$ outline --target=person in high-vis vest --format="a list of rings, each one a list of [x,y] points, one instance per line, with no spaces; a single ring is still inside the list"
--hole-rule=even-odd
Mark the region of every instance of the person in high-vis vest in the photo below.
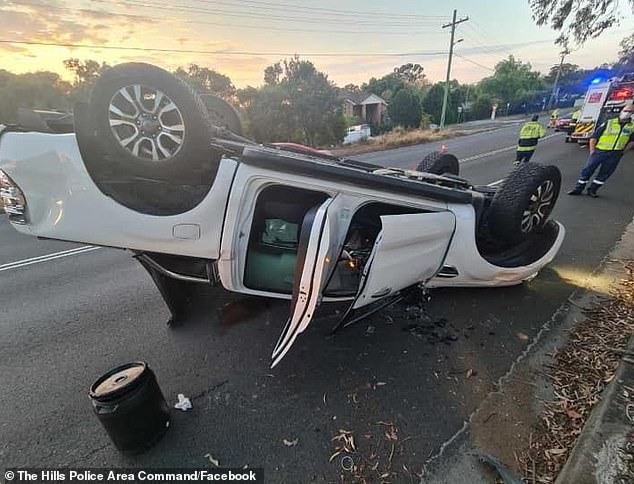
[[[555,127],[555,123],[558,118],[559,114],[559,109],[557,108],[553,110],[550,115],[550,120],[548,126],[549,127]]]
[[[523,125],[520,130],[515,165],[518,165],[522,162],[529,162],[537,146],[539,139],[545,136],[546,132],[545,128],[538,122],[538,115],[534,115],[531,120]]]
[[[634,105],[631,104],[623,107],[618,117],[610,119],[599,125],[590,139],[589,146],[590,155],[585,166],[582,171],[575,187],[567,193],[571,195],[581,195],[595,171],[599,169],[598,173],[587,190],[587,195],[597,198],[597,191],[604,185],[606,181],[615,171],[624,152],[628,150],[634,149],[634,124],[632,120],[634,109]]]

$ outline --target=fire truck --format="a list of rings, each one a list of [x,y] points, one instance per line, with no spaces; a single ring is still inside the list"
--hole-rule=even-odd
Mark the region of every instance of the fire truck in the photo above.
[[[618,115],[623,106],[634,103],[634,71],[609,80],[605,82],[598,82],[591,84],[587,92],[574,130],[571,135],[572,139],[584,144],[588,142],[597,125],[605,121]]]

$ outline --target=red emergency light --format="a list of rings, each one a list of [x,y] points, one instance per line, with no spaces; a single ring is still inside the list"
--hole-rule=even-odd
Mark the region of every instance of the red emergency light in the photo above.
[[[633,89],[628,87],[623,87],[625,88],[620,88],[614,91],[610,97],[613,100],[624,100],[633,97],[634,93]]]

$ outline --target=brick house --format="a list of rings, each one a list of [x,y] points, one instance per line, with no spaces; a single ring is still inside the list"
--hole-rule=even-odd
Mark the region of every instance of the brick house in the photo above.
[[[377,125],[382,124],[385,120],[387,108],[387,102],[376,94],[361,92],[344,91],[340,94],[344,105],[344,114],[349,117],[355,116],[365,123]]]

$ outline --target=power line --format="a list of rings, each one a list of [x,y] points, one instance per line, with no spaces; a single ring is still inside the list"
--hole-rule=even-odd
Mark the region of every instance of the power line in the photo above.
[[[129,14],[121,12],[108,10],[78,9],[50,5],[45,8],[60,11],[69,11],[78,14],[103,14],[114,15],[136,19],[154,20],[161,21],[170,20],[190,24],[215,26],[229,28],[242,28],[259,30],[289,32],[297,32],[320,33],[354,35],[399,35],[403,36],[422,35],[442,35],[439,33],[430,31],[417,33],[407,32],[402,30],[396,31],[368,30],[352,30],[348,29],[344,30],[320,29],[285,27],[280,27],[264,25],[237,24],[199,20],[183,19],[168,19],[161,17],[147,15]],[[42,6],[41,4],[22,1],[20,5],[37,6]]]
[[[495,69],[482,64],[472,60],[466,57],[459,54],[453,54],[456,56],[470,63],[485,69],[495,72]]]
[[[224,16],[235,17],[245,19],[266,20],[267,22],[276,21],[292,21],[298,23],[328,23],[344,25],[358,25],[367,26],[376,24],[376,19],[368,20],[357,20],[351,21],[331,16],[311,16],[305,14],[301,16],[263,14],[231,10],[193,7],[167,3],[159,3],[135,0],[119,0],[116,4],[127,6],[174,11],[182,13],[192,13],[205,15]],[[411,27],[420,25],[420,21],[415,24],[410,21],[385,21],[380,24],[384,27]],[[96,2],[111,4],[110,0],[92,0]],[[435,24],[429,23],[430,26]]]
[[[252,0],[234,0],[230,2],[211,0],[193,0],[197,2],[214,5],[223,4],[235,5],[235,3],[240,3],[252,6],[251,8],[264,8],[269,9],[272,7],[278,7],[287,10],[325,12],[332,14],[347,14],[366,17],[373,17],[381,19],[389,18],[418,20],[423,19],[446,19],[446,16],[434,16],[411,14],[396,14],[385,12],[376,12],[353,10],[344,10],[319,7],[315,7],[292,4],[271,2]],[[255,7],[255,5],[261,5],[265,7]]]
[[[398,57],[436,56],[446,55],[446,52],[439,51],[433,52],[388,53],[380,52],[348,53],[336,52],[338,53],[315,52],[310,53],[288,52],[269,52],[247,51],[207,50],[171,49],[122,46],[100,45],[54,42],[32,41],[20,41],[16,40],[0,39],[0,44],[9,44],[32,45],[77,48],[86,48],[100,50],[146,51],[151,52],[182,53],[227,55],[276,56],[290,56],[299,55],[307,57]]]

